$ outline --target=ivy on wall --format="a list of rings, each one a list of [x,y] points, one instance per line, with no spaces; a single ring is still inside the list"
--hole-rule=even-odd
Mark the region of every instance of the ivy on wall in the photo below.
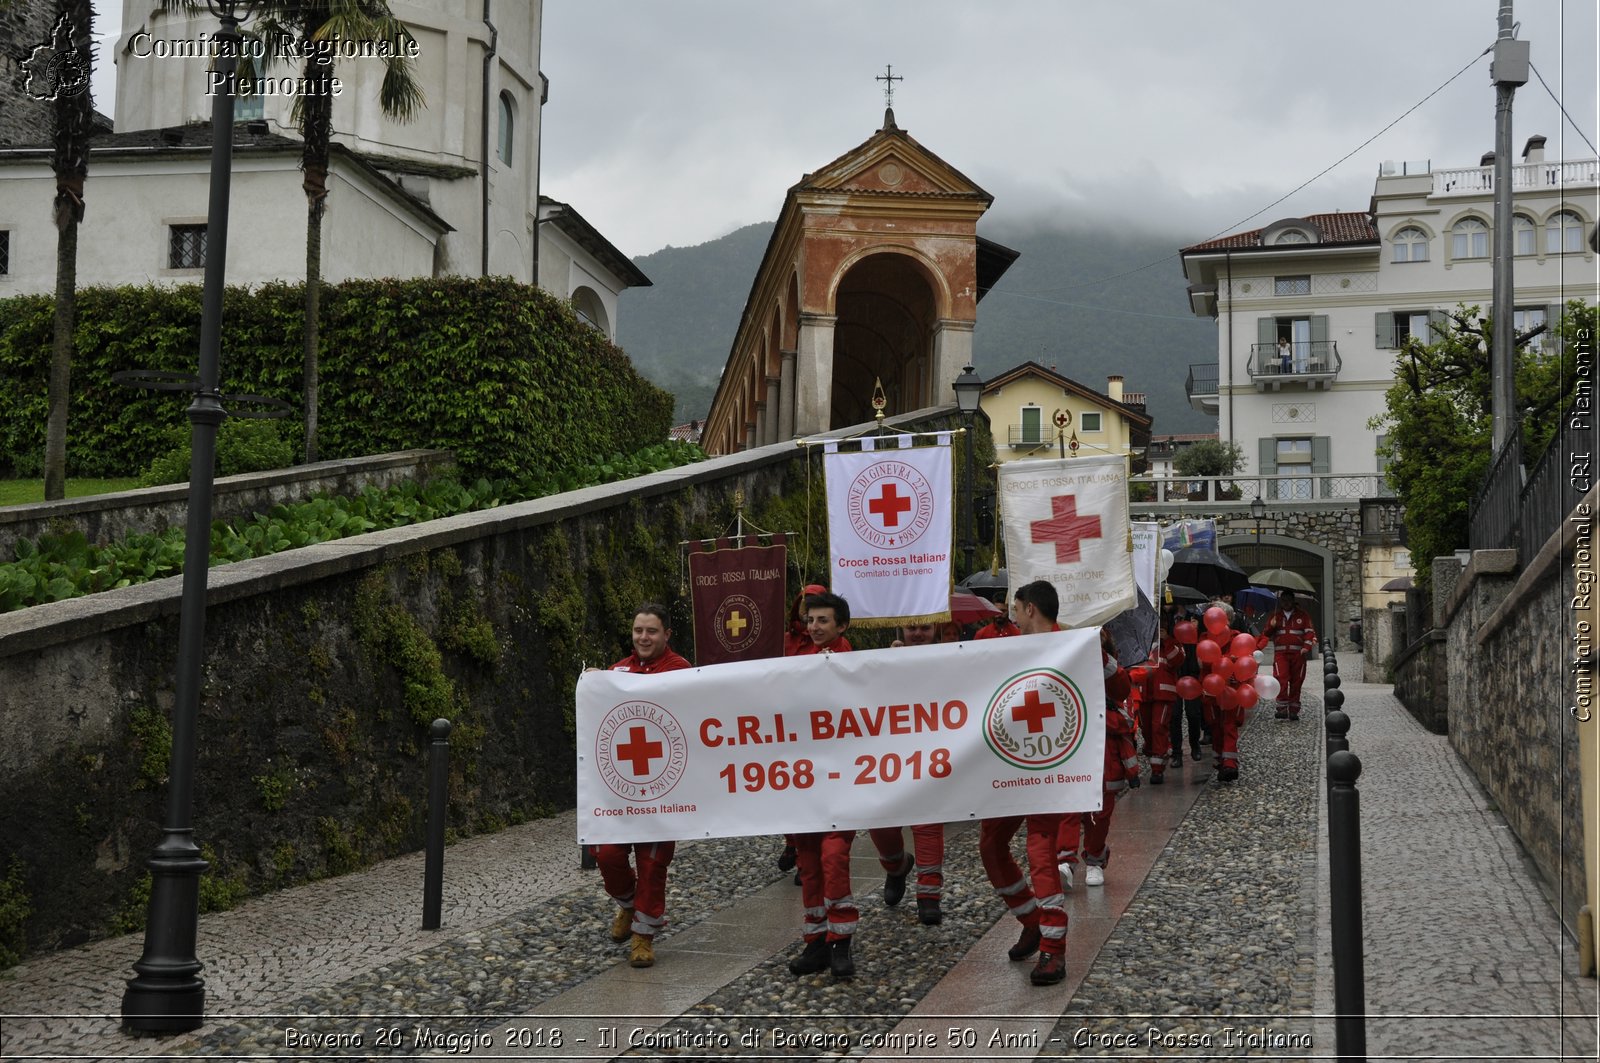
[[[319,448],[325,460],[414,448],[451,449],[468,474],[519,477],[555,475],[606,454],[630,453],[668,437],[673,397],[638,375],[624,353],[547,292],[503,278],[446,278],[415,280],[354,280],[327,287],[321,309]],[[202,289],[192,286],[80,289],[68,439],[69,470],[73,476],[135,476],[170,446],[170,430],[186,428],[185,402],[170,394],[132,389],[112,382],[113,372],[132,369],[195,372]],[[225,290],[220,384],[226,393],[266,395],[298,405],[302,368],[303,285],[277,284]],[[53,304],[48,295],[0,299],[0,475],[36,475],[42,463]]]

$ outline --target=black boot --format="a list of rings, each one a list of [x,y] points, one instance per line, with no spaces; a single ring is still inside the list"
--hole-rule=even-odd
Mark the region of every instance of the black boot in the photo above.
[[[884,899],[886,906],[891,907],[897,906],[903,898],[906,891],[907,880],[915,865],[915,861],[911,854],[907,853],[903,855],[902,870],[896,873],[890,873],[886,874],[883,892]]]
[[[834,978],[840,980],[853,978],[855,971],[855,965],[851,955],[851,939],[847,937],[831,943],[830,948],[829,966]]]
[[[918,897],[917,901],[919,922],[924,925],[939,925],[943,918],[941,906],[941,901],[939,897]]]
[[[807,942],[802,953],[787,964],[791,974],[797,976],[818,973],[829,966],[829,945],[824,937],[819,937]]]

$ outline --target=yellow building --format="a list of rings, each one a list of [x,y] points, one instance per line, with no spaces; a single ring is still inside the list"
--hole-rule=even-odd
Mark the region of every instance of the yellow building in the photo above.
[[[1103,394],[1031,360],[999,374],[984,384],[981,407],[991,422],[998,462],[1060,455],[1056,418],[1062,416],[1069,454],[1076,439],[1078,455],[1119,454],[1134,459],[1136,469],[1150,440],[1152,418],[1145,413],[1143,396],[1124,394],[1122,375],[1107,377],[1107,392]]]

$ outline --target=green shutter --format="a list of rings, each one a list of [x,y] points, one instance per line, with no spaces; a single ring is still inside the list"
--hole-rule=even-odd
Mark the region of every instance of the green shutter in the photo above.
[[[1258,441],[1258,458],[1259,474],[1263,476],[1271,476],[1277,473],[1276,455],[1277,451],[1277,440],[1273,437],[1260,437]]]
[[[1313,436],[1311,442],[1311,470],[1314,475],[1322,473],[1322,477],[1316,481],[1318,486],[1315,495],[1328,498],[1329,479],[1327,475],[1331,470],[1331,437],[1323,436]]]
[[[1041,407],[1023,407],[1021,411],[1022,419],[1022,442],[1035,444],[1041,442]]]
[[[1394,314],[1390,312],[1377,312],[1375,316],[1375,344],[1378,349],[1392,349],[1397,346],[1395,332]]]

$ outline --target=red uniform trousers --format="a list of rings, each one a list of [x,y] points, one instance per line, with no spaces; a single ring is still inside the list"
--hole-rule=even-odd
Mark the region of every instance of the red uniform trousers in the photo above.
[[[1108,836],[1119,790],[1104,792],[1102,809],[1098,812],[1069,813],[1062,816],[1057,835],[1057,852],[1058,862],[1077,864],[1081,847],[1083,863],[1105,867],[1109,859]]]
[[[589,848],[599,868],[605,890],[621,907],[633,909],[632,933],[652,938],[664,924],[664,917],[667,871],[675,850],[675,841],[651,843],[594,845]],[[630,851],[634,856],[637,872],[629,862]]]
[[[804,910],[802,931],[807,942],[825,937],[829,942],[850,939],[858,919],[858,911],[852,894],[850,873],[851,847],[856,832],[852,830],[795,834],[795,843]]]
[[[1306,653],[1302,647],[1279,646],[1275,649],[1273,663],[1273,676],[1281,686],[1276,702],[1277,708],[1297,717],[1301,708],[1300,694],[1306,671]]]
[[[1167,701],[1145,702],[1139,706],[1140,728],[1146,739],[1146,750],[1153,778],[1163,776],[1171,748],[1170,724],[1175,702]]]
[[[1238,735],[1244,711],[1236,705],[1233,709],[1223,709],[1216,699],[1207,696],[1203,698],[1205,719],[1211,732],[1214,761],[1218,768],[1238,768]]]
[[[940,823],[915,825],[911,827],[913,841],[914,869],[916,873],[916,897],[939,898],[942,893],[942,866],[944,855],[944,825]],[[887,874],[898,874],[904,870],[906,854],[902,827],[871,828],[868,833],[878,853],[880,864]]]
[[[1041,953],[1064,955],[1068,922],[1062,885],[1056,859],[1056,842],[1062,813],[983,819],[980,824],[979,852],[987,876],[1010,910],[1025,926],[1037,925],[1041,933]],[[1026,849],[1030,870],[1026,877],[1010,852],[1011,840],[1026,820]]]

